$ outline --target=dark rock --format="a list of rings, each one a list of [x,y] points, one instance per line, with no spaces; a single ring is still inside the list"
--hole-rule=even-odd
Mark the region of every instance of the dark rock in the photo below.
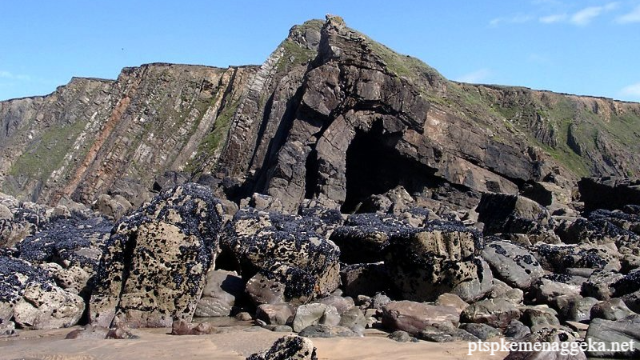
[[[560,327],[560,323],[554,311],[548,308],[529,308],[524,310],[520,320],[531,329],[532,332],[536,332],[545,328],[551,329]]]
[[[241,275],[246,281],[258,273],[265,279],[270,280],[273,284],[282,284],[284,300],[297,303],[304,303],[320,295],[327,295],[339,286],[339,249],[332,243],[314,232],[315,222],[319,219],[303,218],[275,213],[267,213],[249,209],[239,211],[226,227],[221,239],[221,247],[220,264],[230,264],[240,271]]]
[[[388,335],[387,337],[395,341],[400,342],[414,342],[418,340],[405,331],[399,330],[397,330]]]
[[[616,250],[611,248],[611,246],[582,244],[583,245],[560,245],[538,244],[535,248],[535,253],[544,268],[549,271],[563,273],[569,268],[582,268],[601,269],[609,271],[619,271],[621,267],[620,262],[621,255]]]
[[[512,320],[503,331],[504,336],[511,339],[515,340],[519,340],[524,338],[531,333],[531,329],[518,320]]]
[[[169,327],[175,319],[190,321],[195,313],[197,302],[205,285],[206,274],[214,260],[213,253],[217,246],[218,232],[221,225],[221,205],[212,195],[210,189],[194,184],[187,184],[161,193],[151,202],[130,216],[122,218],[115,227],[113,233],[106,246],[98,269],[95,289],[91,297],[90,316],[92,324],[108,327],[113,322],[127,324],[132,327]]]
[[[427,326],[445,322],[449,322],[457,326],[460,320],[460,316],[457,310],[452,307],[431,305],[408,301],[395,301],[384,306],[382,310],[382,324],[388,329],[392,331],[399,330],[405,331],[415,336]]]
[[[492,275],[488,265],[478,256],[482,248],[481,238],[479,234],[453,223],[442,223],[440,224],[431,224],[429,228],[408,230],[391,238],[387,251],[385,263],[390,277],[405,299],[420,301],[433,301],[442,293],[452,293],[456,294],[466,301],[474,301],[485,295],[491,288]]]
[[[287,360],[291,359],[300,360],[318,360],[315,348],[310,340],[300,336],[290,335],[279,339],[273,344],[271,348],[263,352],[250,355],[246,360]]]
[[[602,178],[584,178],[578,182],[578,187],[580,194],[580,199],[584,202],[586,211],[598,209],[620,209],[629,204],[636,205],[640,204],[640,182],[627,179],[614,177],[604,177]]]
[[[477,337],[464,330],[457,328],[449,323],[442,323],[427,326],[418,333],[418,338],[422,340],[434,342],[448,342],[457,341],[476,342],[480,340]]]
[[[300,336],[308,338],[322,338],[345,337],[355,337],[359,335],[350,329],[342,326],[323,324],[317,324],[315,325],[311,325],[301,330],[299,333]]]
[[[363,295],[372,296],[380,292],[384,292],[391,293],[392,283],[388,276],[384,263],[374,263],[372,264],[358,264],[348,265],[341,268],[341,283],[345,294],[349,296],[355,297],[359,295]]]
[[[587,322],[591,319],[592,309],[598,302],[598,300],[592,297],[578,297],[573,299],[569,303],[566,309],[561,310],[561,315],[562,313],[564,319],[568,321]]]
[[[460,325],[460,328],[466,331],[474,336],[479,339],[483,341],[502,335],[501,331],[491,326],[485,324],[477,323],[466,323]]]
[[[526,290],[536,280],[543,276],[544,272],[537,260],[530,252],[523,248],[505,241],[496,241],[485,245],[482,256],[485,260],[490,265],[494,275],[511,286]]]
[[[348,264],[369,263],[374,263],[384,260],[384,250],[388,246],[390,238],[406,229],[407,225],[391,216],[387,216],[371,213],[365,214],[355,214],[348,217],[343,226],[337,228],[331,235],[331,239],[340,249],[341,254],[340,257],[341,261]]]
[[[548,223],[550,215],[546,209],[534,201],[520,196],[496,193],[484,193],[476,210],[479,215],[478,220],[485,224],[483,231],[485,235],[492,235],[498,233],[520,233],[527,234],[540,232]]]

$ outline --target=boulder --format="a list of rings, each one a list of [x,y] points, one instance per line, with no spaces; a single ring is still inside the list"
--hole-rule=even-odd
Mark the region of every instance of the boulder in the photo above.
[[[222,270],[216,270],[210,269],[206,276],[205,285],[200,299],[198,300],[195,315],[199,317],[222,317],[231,315],[234,306],[237,300],[241,298],[244,294],[245,284],[243,280],[234,272]]]
[[[121,195],[116,195],[112,196],[107,194],[101,194],[92,205],[92,208],[100,213],[106,217],[115,221],[119,220],[123,216],[134,207],[134,206]]]
[[[532,333],[519,340],[522,343],[531,343],[531,349],[537,343],[551,343],[546,345],[553,349],[558,349],[555,351],[532,351],[528,349],[524,351],[511,351],[505,360],[587,360],[585,353],[579,348],[580,344],[575,337],[563,330],[559,329],[545,328]]]
[[[559,279],[541,278],[534,283],[531,288],[531,293],[537,303],[546,304],[552,304],[555,298],[565,295],[576,297],[580,295],[581,288],[580,286],[560,281],[554,281]]]
[[[418,333],[418,338],[422,340],[434,342],[450,342],[455,341],[476,342],[480,340],[477,337],[470,333],[462,329],[457,328],[449,323],[441,323],[427,326]]]
[[[297,308],[293,321],[293,329],[295,332],[299,332],[309,326],[314,325],[321,324],[333,326],[340,324],[340,316],[337,310],[334,306],[317,303],[310,304],[302,305]]]
[[[486,341],[489,339],[497,337],[502,335],[501,331],[493,327],[486,324],[478,323],[467,323],[459,325],[461,329],[466,331],[482,341]]]
[[[292,335],[290,336],[286,336],[277,340],[270,349],[259,353],[252,354],[245,359],[249,360],[318,360],[316,349],[310,339],[299,336]]]
[[[449,322],[457,326],[460,320],[459,312],[455,308],[448,306],[440,306],[408,301],[393,301],[382,307],[382,324],[391,331],[400,330],[405,331],[415,336],[427,326],[445,322]]]
[[[607,271],[597,270],[590,275],[587,281],[582,284],[581,289],[582,296],[589,296],[601,300],[607,300],[614,296],[615,289],[611,286],[624,277],[624,275]]]
[[[105,248],[96,276],[96,286],[90,301],[90,318],[92,324],[108,327],[114,324],[123,323],[131,327],[170,327],[176,318],[190,322],[195,312],[197,304],[205,285],[206,275],[214,260],[213,254],[217,246],[218,232],[221,226],[221,206],[209,189],[195,184],[189,183],[161,193],[151,202],[118,222]]]
[[[483,231],[485,235],[491,235],[501,233],[514,233],[533,234],[541,232],[548,224],[550,217],[549,212],[542,206],[536,202],[525,197],[500,193],[483,193],[481,200],[476,209],[479,215],[478,220],[485,224]]]
[[[592,319],[599,318],[606,320],[615,321],[623,319],[634,314],[621,299],[617,298],[606,300],[594,304],[590,310],[590,316]]]
[[[595,357],[635,358],[640,357],[640,315],[636,314],[620,320],[613,321],[597,318],[592,320],[587,331],[585,340],[587,341],[604,343],[605,349],[594,351],[590,351],[586,354]],[[627,345],[627,349],[613,349],[612,346],[623,346]],[[628,343],[633,341],[633,345],[630,349]]]
[[[496,241],[485,245],[482,253],[482,257],[490,266],[494,275],[511,286],[521,289],[528,289],[532,283],[544,275],[544,271],[536,259],[530,252],[523,248],[506,241]]]
[[[256,314],[256,318],[263,321],[269,325],[291,325],[293,321],[296,310],[292,305],[282,303],[284,304],[263,304],[257,307]]]
[[[428,228],[418,229],[410,229],[392,237],[386,251],[385,264],[390,277],[405,299],[417,301],[433,301],[442,293],[454,293],[466,301],[473,301],[482,297],[491,290],[493,276],[487,264],[478,256],[482,248],[481,234],[454,223],[432,223]]]
[[[327,240],[313,231],[322,220],[315,218],[302,217],[269,212],[260,212],[254,209],[244,209],[239,211],[225,228],[221,238],[220,266],[233,268],[239,271],[244,280],[248,280],[258,274],[270,281],[272,286],[281,284],[285,301],[297,304],[305,303],[320,295],[327,295],[338,288],[340,279],[339,248],[332,242]]]
[[[594,245],[590,244],[572,245],[564,245],[538,244],[535,248],[535,254],[544,268],[549,271],[563,273],[569,268],[579,268],[600,269],[608,271],[619,271],[621,268],[620,260],[621,256],[614,245],[610,244],[606,245]]]
[[[512,302],[500,299],[491,299],[489,300],[482,300],[468,306],[461,314],[460,319],[462,322],[473,323],[483,323],[498,328],[505,328],[511,321],[520,317],[520,312]]]

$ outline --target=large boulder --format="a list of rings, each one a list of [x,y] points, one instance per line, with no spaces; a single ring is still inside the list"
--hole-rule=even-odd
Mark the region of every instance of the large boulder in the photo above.
[[[339,286],[340,279],[339,250],[337,246],[316,233],[314,229],[321,221],[317,218],[293,216],[272,212],[261,212],[254,209],[245,209],[239,211],[225,229],[220,241],[222,250],[219,265],[237,270],[246,281],[260,274],[262,284],[270,282],[272,286],[281,285],[284,300],[296,303],[305,303],[320,295],[327,295]]]
[[[500,233],[514,233],[531,234],[541,232],[548,224],[550,217],[549,212],[542,206],[536,202],[525,197],[500,193],[483,193],[481,200],[476,209],[479,215],[478,220],[484,223],[484,235],[490,235]]]
[[[521,289],[526,289],[536,280],[544,275],[544,271],[534,256],[526,249],[506,241],[496,241],[485,245],[482,256],[490,265],[494,275],[508,284]]]
[[[563,273],[569,268],[579,268],[602,269],[608,271],[619,271],[621,268],[620,260],[621,256],[613,244],[603,245],[595,245],[589,244],[571,245],[537,244],[535,247],[535,254],[544,268],[549,271]]]
[[[213,262],[221,222],[222,206],[213,196],[210,189],[190,183],[162,192],[150,203],[129,216],[123,218],[117,223],[107,244],[96,275],[96,285],[90,301],[90,318],[92,323],[107,327],[114,323],[124,323],[131,327],[170,327],[174,319],[191,321],[205,284],[206,274]]]
[[[433,301],[441,294],[450,292],[456,294],[466,301],[473,301],[482,297],[491,290],[493,277],[488,265],[478,256],[482,250],[482,239],[479,233],[454,223],[432,223],[429,227],[420,229],[409,229],[392,237],[387,248],[385,262],[390,278],[405,299],[417,301]]]
[[[348,264],[365,263],[375,263],[384,259],[384,249],[389,245],[389,238],[407,228],[407,225],[398,220],[392,216],[383,215],[372,213],[355,214],[348,217],[343,226],[337,228],[332,234],[330,238],[340,249],[341,253],[341,261]]]
[[[409,301],[393,301],[383,306],[382,311],[382,324],[388,329],[392,331],[399,330],[405,331],[413,335],[417,335],[428,326],[448,322],[457,327],[460,320],[460,316],[459,312],[456,308],[449,306],[441,306]]]

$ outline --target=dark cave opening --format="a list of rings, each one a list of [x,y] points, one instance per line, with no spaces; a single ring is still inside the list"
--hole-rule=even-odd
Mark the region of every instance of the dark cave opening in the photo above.
[[[381,122],[376,122],[369,132],[357,131],[355,136],[348,148],[346,156],[346,188],[347,192],[345,201],[341,208],[342,213],[350,213],[356,211],[358,204],[370,196],[376,194],[383,194],[401,184],[409,193],[420,192],[425,187],[433,186],[437,179],[434,175],[435,170],[414,160],[401,155],[394,147],[399,139],[399,134],[384,133]]]
[[[318,155],[315,149],[308,154],[305,165],[306,172],[305,173],[305,199],[312,199],[316,193],[319,174]]]

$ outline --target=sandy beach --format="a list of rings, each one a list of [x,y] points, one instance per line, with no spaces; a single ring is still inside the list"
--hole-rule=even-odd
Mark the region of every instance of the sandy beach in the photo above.
[[[168,359],[197,360],[201,359],[240,360],[253,353],[269,348],[274,341],[285,334],[257,328],[228,327],[217,334],[194,336],[179,336],[169,335],[170,329],[146,329],[133,331],[140,338],[131,340],[91,339],[65,339],[66,335],[75,328],[44,331],[23,331],[18,336],[0,339],[0,360],[28,360],[83,360]],[[385,337],[386,333],[376,330],[367,330],[366,336],[359,338],[316,338],[311,339],[318,350],[318,359],[334,360],[393,359],[399,360],[426,359],[440,360],[459,359],[469,359],[466,342],[440,343],[433,343],[421,341],[416,343],[399,343]],[[487,354],[475,354],[473,358],[502,359],[506,354],[491,356]]]

